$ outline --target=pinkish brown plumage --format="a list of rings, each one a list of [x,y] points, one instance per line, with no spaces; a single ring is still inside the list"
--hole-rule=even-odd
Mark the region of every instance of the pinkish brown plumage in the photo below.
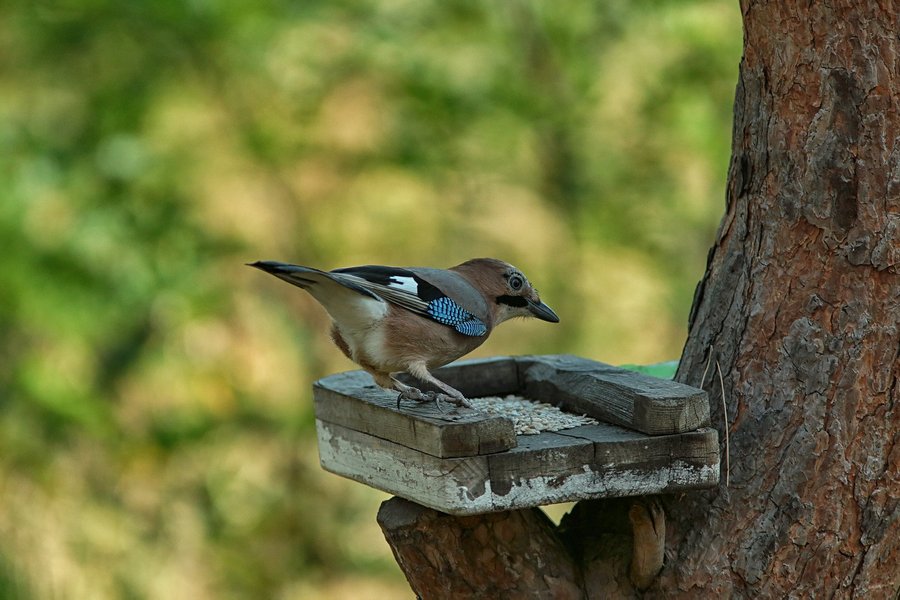
[[[375,266],[354,267],[326,272],[311,268],[270,261],[261,261],[250,265],[265,271],[306,290],[328,311],[333,320],[332,339],[344,354],[372,375],[378,386],[399,391],[400,398],[445,400],[468,407],[463,394],[432,376],[430,370],[454,361],[481,345],[497,325],[516,316],[532,316],[551,322],[558,322],[558,317],[541,299],[523,274],[513,266],[496,259],[483,258],[471,260],[446,270],[416,267],[406,268]],[[395,374],[405,372],[440,389],[440,394],[426,394],[397,380]]]

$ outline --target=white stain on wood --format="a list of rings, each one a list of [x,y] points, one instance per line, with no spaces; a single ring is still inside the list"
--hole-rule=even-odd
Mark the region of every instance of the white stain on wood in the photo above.
[[[665,460],[654,466],[626,466],[629,462],[571,465],[572,456],[562,452],[543,453],[546,470],[509,479],[500,468],[500,481],[491,480],[497,469],[492,469],[493,455],[442,459],[366,434],[317,420],[317,427],[321,465],[327,470],[440,511],[460,515],[517,509],[583,499],[652,494],[661,492],[707,487],[717,482],[719,470],[717,456],[712,447],[717,437],[701,431],[697,435],[708,439],[710,463],[699,462],[695,449],[681,448],[686,459]],[[669,449],[678,449],[670,444]]]

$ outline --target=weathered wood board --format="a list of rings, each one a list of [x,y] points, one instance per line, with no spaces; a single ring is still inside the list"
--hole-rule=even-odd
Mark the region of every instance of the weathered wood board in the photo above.
[[[554,404],[572,413],[589,415],[599,420],[654,435],[690,431],[709,424],[709,405],[705,391],[675,382],[651,377],[575,356],[547,355],[543,356],[500,357],[459,362],[435,371],[437,376],[469,397],[489,396],[519,393],[530,398]],[[362,370],[325,377],[314,384],[317,418],[399,443],[439,457],[465,456],[501,451],[516,446],[511,421],[463,410],[441,413],[435,405],[406,402],[398,410],[395,395],[380,388]]]
[[[393,441],[401,445],[441,458],[478,455],[505,450],[516,446],[515,433],[512,421],[498,417],[488,417],[471,410],[441,412],[434,403],[420,403],[405,401],[398,410],[396,393],[389,393],[374,384],[370,376],[361,370],[325,377],[314,384],[315,411],[317,419]]]
[[[718,481],[719,467],[717,432],[711,429],[667,436],[649,436],[611,425],[585,426],[560,432],[518,437],[519,445],[513,450],[487,455],[441,459],[390,441],[334,424],[316,420],[321,464],[327,470],[449,514],[465,515],[524,508],[574,500],[650,494],[714,486]]]
[[[651,435],[668,434],[690,431],[709,425],[709,403],[706,391],[673,381],[656,378],[595,361],[569,355],[517,356],[521,392],[524,396],[547,401],[573,413],[589,415],[603,421],[620,425]]]
[[[365,372],[357,371],[326,377],[313,385],[321,466],[327,470],[447,513],[462,515],[521,508],[581,499],[648,494],[712,486],[719,481],[719,457],[717,431],[707,428],[709,409],[704,391],[573,356],[521,356],[460,362],[436,371],[437,376],[470,397],[517,394],[558,405],[565,410],[598,418],[601,424],[527,436],[515,436],[512,420],[448,406],[443,413],[434,403],[405,402],[398,408],[396,394],[380,389]]]

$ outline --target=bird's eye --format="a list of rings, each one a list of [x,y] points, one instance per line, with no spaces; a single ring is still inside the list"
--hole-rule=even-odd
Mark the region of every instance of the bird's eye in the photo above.
[[[522,277],[515,274],[509,277],[508,283],[511,289],[517,291],[521,289],[524,285],[524,281]]]

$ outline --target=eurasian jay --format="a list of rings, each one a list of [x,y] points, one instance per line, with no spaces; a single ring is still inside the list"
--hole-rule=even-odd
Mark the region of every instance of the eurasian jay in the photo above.
[[[463,406],[471,406],[462,393],[434,377],[429,371],[453,361],[481,345],[497,325],[513,317],[534,317],[555,324],[560,318],[544,303],[521,271],[506,262],[489,257],[470,260],[447,270],[417,267],[404,268],[372,265],[326,271],[273,261],[260,261],[248,264],[306,290],[326,309],[333,321],[331,333],[333,341],[346,356],[371,374],[376,384],[399,392],[398,403],[402,399],[446,401]],[[443,393],[425,393],[398,380],[395,374],[405,372],[440,389]]]

